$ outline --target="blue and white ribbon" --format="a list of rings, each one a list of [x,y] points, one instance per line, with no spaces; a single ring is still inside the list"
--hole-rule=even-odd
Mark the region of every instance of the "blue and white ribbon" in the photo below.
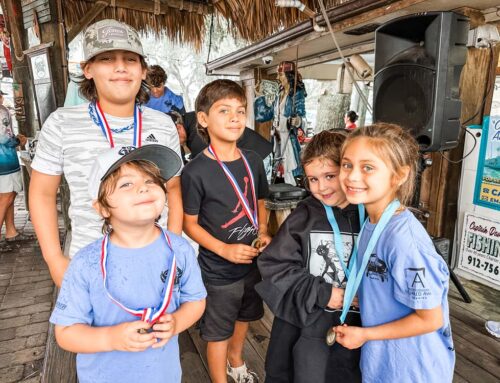
[[[111,149],[115,146],[112,134],[112,130],[110,128],[104,113],[98,101],[97,101],[90,104],[89,111],[94,122],[100,127],[103,134],[110,145]],[[133,147],[140,147],[142,143],[142,113],[138,104],[136,104],[134,110],[134,122]],[[92,113],[93,111],[95,111],[95,119]]]

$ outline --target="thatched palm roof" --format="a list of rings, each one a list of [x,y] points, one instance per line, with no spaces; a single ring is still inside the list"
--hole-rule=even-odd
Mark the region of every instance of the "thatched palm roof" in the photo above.
[[[275,0],[66,0],[62,2],[65,21],[67,29],[82,27],[82,21],[92,13],[100,12],[91,21],[96,21],[106,18],[114,18],[125,22],[142,31],[158,33],[164,32],[172,40],[184,43],[189,43],[199,47],[206,32],[205,23],[205,16],[212,14],[226,18],[231,26],[239,36],[249,41],[256,41],[266,37],[275,32],[280,28],[289,27],[305,19],[304,15],[295,8],[279,8],[274,5]],[[347,2],[347,0],[324,0],[326,7],[331,7],[337,4]],[[317,0],[301,0],[312,9],[316,10]]]

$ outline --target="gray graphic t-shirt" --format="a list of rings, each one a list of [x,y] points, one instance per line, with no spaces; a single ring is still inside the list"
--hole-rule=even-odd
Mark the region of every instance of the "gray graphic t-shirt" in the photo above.
[[[88,192],[88,176],[95,158],[110,147],[100,128],[91,119],[88,112],[88,103],[76,106],[58,109],[49,116],[42,127],[32,168],[41,173],[49,175],[60,175],[64,173],[69,185],[71,205],[69,211],[72,227],[72,238],[70,250],[70,258],[80,249],[102,236],[101,230],[102,220],[93,208],[91,198]],[[143,108],[143,119],[142,145],[151,144],[160,144],[169,147],[180,155],[178,134],[171,118],[163,113],[147,108]],[[132,144],[133,134],[133,117],[123,118],[105,115],[111,129],[116,131],[113,135],[115,146]]]

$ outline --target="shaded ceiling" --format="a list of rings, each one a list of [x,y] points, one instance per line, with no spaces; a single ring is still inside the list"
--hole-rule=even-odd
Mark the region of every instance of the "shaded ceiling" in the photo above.
[[[235,35],[252,42],[262,39],[281,29],[292,26],[305,19],[304,15],[295,8],[279,8],[274,5],[275,0],[65,0],[62,5],[67,30],[71,33],[82,29],[86,24],[106,18],[113,18],[125,22],[143,32],[163,33],[175,42],[188,43],[200,48],[206,31],[204,18],[208,15],[220,16],[228,20],[230,30],[234,30]],[[331,7],[354,0],[324,0],[325,6]],[[303,3],[313,9],[317,8],[317,0],[303,0]],[[84,22],[91,17],[90,22]]]

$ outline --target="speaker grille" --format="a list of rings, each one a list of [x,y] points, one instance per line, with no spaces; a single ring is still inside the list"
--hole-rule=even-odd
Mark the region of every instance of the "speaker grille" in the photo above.
[[[375,75],[374,86],[375,91],[374,118],[376,122],[385,122],[398,124],[409,130],[423,148],[427,147],[432,141],[431,121],[433,114],[435,71],[423,66],[411,64],[396,64],[383,69]]]

